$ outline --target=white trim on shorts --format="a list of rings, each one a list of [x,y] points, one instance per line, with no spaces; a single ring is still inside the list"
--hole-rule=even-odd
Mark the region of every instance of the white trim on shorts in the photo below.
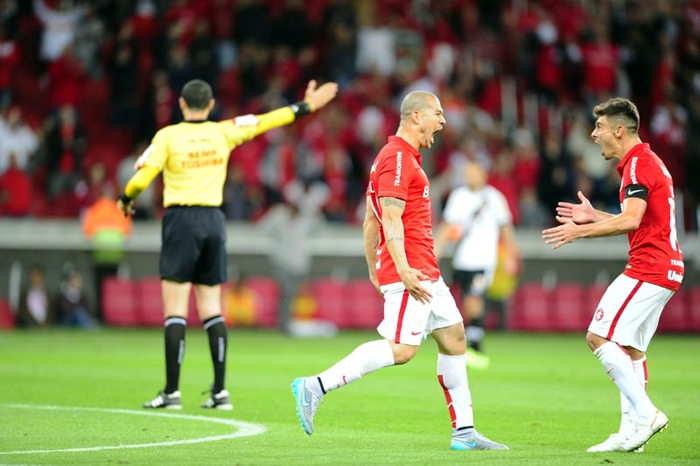
[[[384,297],[384,317],[377,330],[381,336],[397,343],[418,346],[434,330],[451,326],[463,322],[462,316],[449,289],[441,277],[436,281],[421,281],[422,285],[431,292],[433,296],[430,303],[423,304],[412,297],[401,282],[384,285],[380,287]]]
[[[630,346],[641,351],[646,351],[651,339],[655,332],[662,312],[665,305],[673,295],[674,291],[663,287],[626,276],[622,273],[610,284],[597,307],[589,327],[588,331],[614,342],[622,346]]]

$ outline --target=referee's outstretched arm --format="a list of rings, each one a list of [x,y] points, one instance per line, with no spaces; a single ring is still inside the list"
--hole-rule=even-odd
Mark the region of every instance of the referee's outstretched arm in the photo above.
[[[298,118],[311,113],[327,105],[336,96],[338,88],[337,83],[329,82],[318,86],[316,80],[311,80],[308,84],[302,101],[259,115],[247,115],[212,123],[217,125],[226,138],[229,152],[239,145],[271,129],[289,124]],[[158,151],[163,151],[155,142],[158,138],[158,132],[153,142],[139,158],[135,165],[137,171],[127,184],[118,202],[119,208],[127,215],[131,215],[134,211],[133,200],[144,191],[163,169],[163,157],[159,156]],[[206,120],[214,105],[215,101],[210,90],[207,95],[201,96],[201,102],[188,101],[185,95],[186,84],[179,101],[185,122],[194,122]],[[161,160],[160,164],[150,159]]]

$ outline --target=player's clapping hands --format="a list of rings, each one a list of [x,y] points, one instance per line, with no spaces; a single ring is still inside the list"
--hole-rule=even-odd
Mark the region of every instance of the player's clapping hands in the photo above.
[[[312,111],[319,109],[324,106],[336,96],[338,89],[337,83],[333,82],[329,82],[317,87],[317,82],[314,80],[310,80],[305,93],[304,101],[312,107]]]

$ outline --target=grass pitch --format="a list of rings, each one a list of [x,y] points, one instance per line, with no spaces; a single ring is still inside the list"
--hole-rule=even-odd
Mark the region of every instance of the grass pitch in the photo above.
[[[93,332],[55,330],[31,332],[0,333],[0,464],[287,465],[357,464],[362,465],[602,465],[700,465],[700,373],[697,360],[698,337],[656,336],[648,353],[650,377],[649,393],[654,401],[670,418],[669,428],[652,439],[642,454],[628,453],[590,454],[584,451],[617,429],[619,418],[619,393],[586,346],[583,335],[488,334],[486,344],[492,362],[490,370],[469,372],[477,428],[486,435],[510,446],[511,452],[454,452],[449,450],[451,427],[442,391],[436,379],[436,346],[428,339],[416,358],[406,366],[387,368],[328,395],[317,412],[314,436],[305,436],[296,416],[290,382],[297,376],[318,373],[350,352],[356,345],[378,336],[373,332],[344,333],[333,339],[292,339],[271,332],[234,330],[230,333],[228,385],[235,407],[233,412],[213,412],[199,408],[213,377],[205,332],[188,328],[186,354],[181,376],[183,411],[145,411],[139,407],[165,385],[162,330],[105,329]],[[234,437],[264,429],[263,434]]]

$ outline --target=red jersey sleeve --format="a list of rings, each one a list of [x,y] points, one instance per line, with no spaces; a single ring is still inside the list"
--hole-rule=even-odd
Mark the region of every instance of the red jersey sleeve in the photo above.
[[[651,160],[646,157],[633,157],[629,164],[625,168],[622,178],[622,191],[621,201],[629,197],[635,197],[647,200],[648,194],[654,187],[657,183],[657,179],[655,176],[656,167],[652,166]]]
[[[411,177],[410,168],[410,164],[404,162],[404,155],[400,150],[395,153],[389,153],[379,161],[376,168],[377,172],[377,193],[378,197],[392,197],[404,200],[408,200],[408,194]]]

